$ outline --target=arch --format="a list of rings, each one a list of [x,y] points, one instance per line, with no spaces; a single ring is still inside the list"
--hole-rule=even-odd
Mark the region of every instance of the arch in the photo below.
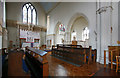
[[[29,2],[27,3],[25,3],[22,7],[22,17],[23,23],[33,24],[36,25],[37,23],[37,11],[35,7]]]
[[[61,22],[58,21],[55,26],[54,31],[54,35],[56,33],[58,28],[61,23]]]
[[[62,39],[64,39],[64,35],[60,35],[59,32],[59,25],[62,23],[58,21],[56,25],[55,24],[54,33],[55,33],[54,37],[55,35],[54,39],[55,37],[54,41],[55,45],[58,44],[62,44]]]
[[[74,22],[77,18],[82,16],[83,17],[88,21],[88,25],[89,25],[89,21],[87,17],[85,17],[87,16],[82,13],[77,13],[73,15],[70,19],[67,26],[67,31],[70,32],[71,30],[71,28]]]

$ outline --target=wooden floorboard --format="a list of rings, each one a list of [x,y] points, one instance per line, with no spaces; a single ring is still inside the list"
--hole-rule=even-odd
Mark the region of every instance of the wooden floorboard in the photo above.
[[[115,73],[117,72],[114,70],[109,69],[111,68],[103,68],[101,69],[94,74],[93,76],[95,77],[96,76],[119,76],[120,78],[120,72]]]
[[[85,64],[79,67],[76,66],[68,63],[59,59],[52,56],[50,56],[50,52],[47,56],[48,61],[49,65],[49,75],[52,76],[92,76],[93,75],[102,68],[103,68],[103,65],[102,65],[98,63],[94,63],[87,65],[89,64]]]
[[[82,76],[86,77],[84,76],[90,77],[94,77],[99,76],[97,77],[102,76],[120,76],[120,73],[116,73],[115,70],[110,70],[108,66],[108,68],[104,68],[103,64],[96,63],[92,63],[88,65],[89,64],[85,64],[79,67],[76,66],[61,60],[52,56],[51,57],[51,53],[50,51],[47,55],[48,62],[49,66],[49,76],[70,76],[68,77],[72,76],[70,77],[74,76],[78,77]],[[12,53],[14,54],[9,54],[8,61],[8,76],[26,76],[26,74],[24,72],[22,68],[22,64],[21,60],[16,59],[19,57],[21,57],[22,60],[21,54],[17,53]]]
[[[27,77],[25,76],[30,77],[30,74],[25,73],[22,67],[22,56],[23,56],[21,52],[11,52],[10,54],[9,52],[8,59],[8,77],[15,77],[18,76],[16,77],[22,76],[24,76]]]

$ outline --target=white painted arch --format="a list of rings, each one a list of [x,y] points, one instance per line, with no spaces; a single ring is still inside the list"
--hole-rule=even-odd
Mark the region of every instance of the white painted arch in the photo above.
[[[67,32],[70,32],[71,30],[71,28],[74,22],[77,18],[82,16],[83,17],[88,21],[88,28],[89,26],[89,21],[86,15],[82,13],[75,13],[70,19],[67,26]]]
[[[56,34],[58,27],[61,23],[62,22],[58,21],[55,26],[54,30],[54,34]]]
[[[70,35],[71,29],[71,28],[76,19],[80,17],[84,17],[84,18],[88,23],[88,28],[89,26],[89,21],[86,15],[82,13],[75,13],[69,20],[68,18],[69,22],[68,20],[68,25],[66,25],[66,33],[64,37],[65,40],[70,41],[69,39],[71,39],[71,33]],[[61,23],[59,20],[55,25],[53,33],[55,34],[55,39],[54,40],[54,41],[56,45],[56,40],[57,36],[56,35],[57,35],[58,27]],[[66,34],[67,34],[67,35],[66,36]]]

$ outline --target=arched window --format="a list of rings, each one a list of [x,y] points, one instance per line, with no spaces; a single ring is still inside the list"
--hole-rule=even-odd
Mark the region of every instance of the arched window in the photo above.
[[[37,22],[37,13],[35,7],[30,3],[26,3],[25,5],[24,3],[22,10],[23,17],[22,20],[23,18],[23,23],[34,24],[34,26]]]
[[[89,31],[88,27],[86,27],[83,29],[82,36],[82,40],[85,41],[87,39],[89,39]]]

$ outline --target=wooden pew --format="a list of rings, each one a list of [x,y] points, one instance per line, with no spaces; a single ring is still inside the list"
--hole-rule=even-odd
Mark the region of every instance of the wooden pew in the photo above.
[[[24,54],[26,55],[25,60],[29,69],[31,72],[32,77],[38,78],[44,75],[42,74],[43,72],[41,71],[43,71],[42,67],[42,63],[39,63],[39,61],[35,59],[32,55],[27,52]]]
[[[25,60],[33,76],[33,77],[37,78],[41,78],[39,77],[44,76],[42,77],[47,76],[49,75],[48,62],[46,56],[47,52],[40,50],[32,48],[28,48],[27,46],[26,50],[26,54],[25,52],[26,56]]]
[[[95,62],[96,62],[97,56],[97,50],[95,49],[93,50],[92,51],[92,61]]]
[[[96,62],[96,55],[97,53],[96,52],[98,51],[96,49],[95,50],[92,50],[91,46],[89,46],[89,48],[82,48],[81,45],[77,45],[77,46],[80,46],[76,48],[76,47],[70,47],[74,45],[57,45],[57,48],[52,47],[52,49],[57,49],[57,50],[67,51],[64,53],[53,51],[53,56],[55,52],[55,56],[58,56],[60,54],[60,56],[64,56],[63,58],[68,57],[69,56],[69,58],[76,57],[72,59],[76,59],[77,57],[74,56],[78,53],[80,55],[84,54],[84,63],[86,63],[87,60],[88,64],[91,63],[93,61],[93,62]],[[76,53],[76,54],[72,54],[72,52]],[[70,53],[67,53],[67,52],[70,52]],[[83,49],[83,51],[81,49]],[[81,57],[82,58],[82,56]],[[75,46],[75,45],[74,46]],[[71,54],[72,54],[72,55]],[[85,57],[86,57],[86,58]],[[81,59],[80,60],[81,60]]]
[[[88,60],[88,65],[91,61],[92,63],[92,50],[90,45],[89,48],[84,48],[86,53],[86,60]]]
[[[68,51],[55,49],[52,50],[52,55],[66,60],[72,62],[76,64],[79,64],[86,63],[85,57],[86,59],[85,54],[85,50],[80,48],[78,48],[80,49],[75,51],[77,52]]]
[[[64,50],[71,51],[75,53],[78,52],[78,54],[81,54],[79,55],[84,54],[85,54],[84,59],[85,64],[87,60],[89,65],[90,62],[92,62],[92,50],[90,45],[89,48],[81,48],[69,47],[64,47]],[[60,46],[59,48],[61,48]],[[82,49],[82,50],[81,51],[81,49]],[[85,57],[86,57],[86,58],[85,59]],[[86,60],[86,61],[85,62],[85,60]]]

